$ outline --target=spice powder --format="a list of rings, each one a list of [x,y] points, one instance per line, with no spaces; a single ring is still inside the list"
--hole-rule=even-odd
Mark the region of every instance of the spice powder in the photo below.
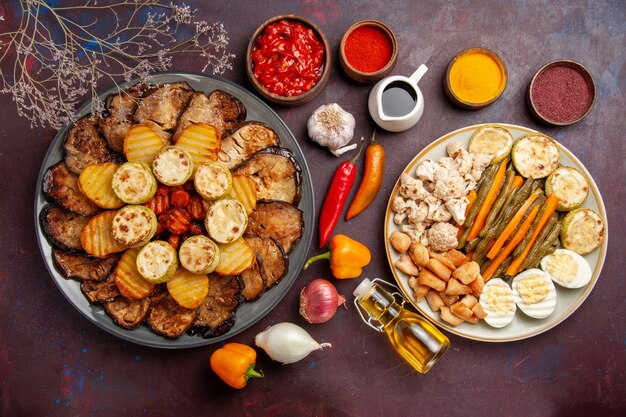
[[[541,72],[534,81],[531,91],[531,98],[537,112],[545,118],[552,121],[560,123],[565,123],[573,121],[584,115],[590,106],[592,101],[592,95],[587,81],[581,73],[575,69],[564,65],[558,65],[549,68]]]
[[[382,30],[373,26],[364,25],[356,28],[349,34],[346,40],[344,50],[346,58],[350,65],[359,71],[366,73],[372,73],[380,70],[385,67],[391,58],[393,51],[393,45],[387,34]]]
[[[449,80],[450,88],[455,96],[460,100],[465,102],[478,104],[487,102],[497,97],[502,91],[506,82],[505,76],[503,70],[498,62],[486,52],[479,50],[471,50],[456,58],[452,65],[449,75]]]

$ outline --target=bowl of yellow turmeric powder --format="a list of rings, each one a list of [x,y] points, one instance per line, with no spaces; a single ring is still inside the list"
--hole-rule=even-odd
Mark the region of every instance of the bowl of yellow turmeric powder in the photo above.
[[[444,90],[452,102],[465,109],[474,110],[481,109],[493,103],[502,95],[507,83],[507,72],[505,62],[494,52],[484,48],[470,48],[462,51],[455,56],[448,65],[444,80]]]

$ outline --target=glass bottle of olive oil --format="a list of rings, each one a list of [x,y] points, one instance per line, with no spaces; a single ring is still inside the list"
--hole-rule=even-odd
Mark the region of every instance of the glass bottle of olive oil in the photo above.
[[[405,298],[397,292],[389,293],[377,283],[392,285],[379,279],[370,280],[365,278],[358,287],[354,290],[355,304],[364,321],[377,331],[386,333],[391,343],[404,359],[408,362],[420,373],[427,373],[450,346],[448,338],[443,334],[430,322],[416,313],[404,308]],[[399,297],[401,301],[397,302],[395,297]],[[363,315],[364,310],[368,318]]]

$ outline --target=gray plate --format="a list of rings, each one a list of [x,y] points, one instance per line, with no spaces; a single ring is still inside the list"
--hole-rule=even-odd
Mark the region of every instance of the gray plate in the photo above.
[[[302,238],[289,257],[289,269],[284,278],[256,301],[241,304],[235,313],[236,324],[222,336],[206,339],[196,336],[184,335],[173,341],[154,334],[147,326],[141,326],[133,330],[127,330],[116,325],[106,314],[101,306],[90,304],[81,292],[79,282],[67,280],[56,270],[51,255],[52,247],[45,237],[38,218],[40,211],[46,202],[42,189],[43,176],[48,168],[63,158],[63,142],[70,127],[66,125],[59,131],[50,146],[43,160],[37,183],[35,206],[35,220],[38,243],[45,263],[55,283],[71,304],[90,321],[108,332],[125,340],[146,346],[175,349],[203,346],[227,339],[241,332],[256,323],[276,306],[294,283],[304,263],[312,239],[314,216],[314,202],[312,182],[305,158],[295,138],[289,129],[273,110],[258,98],[240,86],[223,79],[199,74],[177,72],[156,74],[153,78],[156,83],[161,84],[171,82],[186,81],[194,90],[208,92],[218,88],[237,97],[246,107],[248,120],[262,121],[274,129],[281,139],[283,146],[291,149],[302,168],[302,198],[298,206],[304,213],[305,230]],[[86,103],[77,113],[82,117],[90,112],[90,103]],[[103,99],[108,95],[116,91],[116,87],[100,95]],[[135,80],[120,85],[124,89],[136,83]]]

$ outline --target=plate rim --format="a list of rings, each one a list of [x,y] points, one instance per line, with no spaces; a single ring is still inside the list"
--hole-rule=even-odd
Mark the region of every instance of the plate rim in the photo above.
[[[527,133],[539,133],[553,139],[560,151],[565,153],[583,172],[590,181],[590,187],[597,205],[599,213],[605,224],[605,237],[599,249],[598,259],[592,273],[591,282],[585,287],[578,301],[567,307],[560,318],[547,324],[540,325],[538,329],[531,329],[516,336],[491,337],[479,336],[465,332],[440,320],[432,318],[433,312],[423,311],[409,291],[404,285],[393,264],[391,254],[392,249],[389,243],[388,235],[393,198],[397,195],[400,184],[400,175],[394,184],[387,205],[385,213],[384,234],[385,250],[388,264],[395,281],[404,295],[414,308],[427,319],[437,326],[449,332],[467,339],[485,342],[511,342],[530,338],[551,330],[571,316],[585,301],[595,286],[600,276],[605,260],[608,248],[609,225],[605,206],[598,186],[584,164],[567,148],[549,135],[534,129],[519,125],[508,123],[492,122],[494,123],[483,123],[466,126],[444,134],[427,145],[403,168],[402,173],[409,171],[428,153],[457,135],[488,125],[498,125],[510,129],[520,130]]]
[[[93,313],[87,314],[63,287],[63,283],[81,286],[79,281],[64,278],[53,265],[54,261],[45,255],[44,244],[52,251],[53,247],[43,233],[40,221],[40,209],[49,201],[42,192],[43,178],[49,167],[58,162],[46,164],[63,140],[73,123],[69,121],[59,128],[49,145],[42,160],[35,186],[34,211],[35,234],[40,254],[50,277],[66,299],[82,316],[102,330],[124,341],[147,347],[166,349],[186,349],[210,345],[229,339],[246,330],[261,320],[275,308],[289,291],[297,279],[306,259],[306,252],[312,241],[315,215],[315,200],[313,184],[306,158],[294,134],[281,117],[266,103],[246,88],[229,80],[213,75],[189,71],[165,71],[151,73],[149,81],[158,84],[164,84],[183,81],[207,82],[227,85],[270,114],[278,125],[287,132],[294,146],[289,148],[296,156],[301,165],[303,194],[306,190],[310,195],[310,207],[300,207],[304,197],[297,207],[302,210],[306,228],[297,246],[306,246],[304,256],[296,262],[289,262],[288,275],[290,270],[294,271],[292,276],[287,275],[276,285],[267,291],[276,291],[282,282],[287,282],[267,305],[259,311],[253,319],[238,328],[237,323],[227,332],[222,335],[211,338],[206,338],[184,334],[179,338],[171,339],[155,334],[158,338],[154,340],[142,340],[133,329],[126,329],[114,323],[110,317],[106,316],[113,326],[108,326],[96,319],[93,309],[104,311],[103,305],[90,303],[86,298],[87,306]],[[140,82],[140,78],[136,77],[113,86],[97,95],[105,101],[107,96],[121,89],[125,89]],[[92,100],[88,99],[75,113],[76,120],[90,113]],[[236,313],[244,302],[242,301],[235,311],[235,320],[237,320]],[[217,85],[208,89],[220,89]]]

